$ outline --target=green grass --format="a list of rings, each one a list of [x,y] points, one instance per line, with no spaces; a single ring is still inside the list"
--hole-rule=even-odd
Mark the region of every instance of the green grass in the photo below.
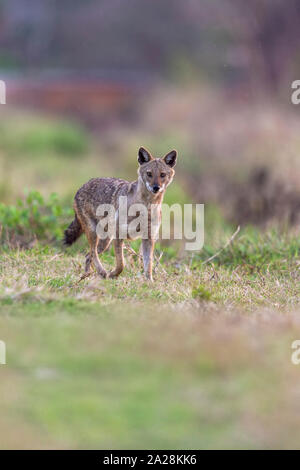
[[[230,269],[241,268],[250,273],[256,272],[260,272],[264,273],[272,271],[277,273],[290,272],[291,266],[297,269],[299,260],[300,242],[299,237],[291,232],[287,231],[286,233],[275,229],[263,232],[251,227],[247,227],[246,229],[242,230],[236,240],[225,250],[224,250],[213,260],[215,265],[228,267]],[[215,246],[205,245],[203,251],[198,255],[194,257],[195,264],[204,257],[213,255],[216,251]]]
[[[41,193],[45,197],[55,192],[59,195],[61,199],[71,207],[73,197],[78,187],[94,176],[108,176],[111,171],[110,159],[105,159],[99,144],[95,146],[90,134],[84,127],[72,121],[56,120],[34,113],[16,112],[7,106],[6,113],[0,119],[0,201],[15,204],[16,199],[23,196],[24,190],[33,188]]]
[[[19,154],[24,157],[44,154],[55,153],[70,156],[76,156],[84,154],[88,148],[88,140],[85,131],[78,125],[69,123],[64,121],[60,122],[42,119],[31,120],[26,119],[22,120],[18,119],[11,128],[12,122],[4,120],[0,122],[1,149],[11,154]]]
[[[134,448],[162,449],[167,448],[252,448],[297,445],[296,430],[299,422],[293,412],[292,393],[298,380],[297,368],[289,363],[291,340],[298,334],[290,320],[280,321],[267,315],[254,343],[252,337],[253,323],[262,316],[254,313],[252,320],[234,313],[220,319],[221,310],[215,310],[207,317],[199,305],[174,309],[164,308],[156,309],[149,305],[130,307],[116,304],[107,309],[104,305],[86,304],[81,310],[79,301],[72,306],[63,301],[54,303],[40,303],[37,317],[25,303],[21,319],[14,316],[12,305],[2,305],[0,321],[1,336],[7,343],[7,365],[0,367],[1,384],[0,423],[1,448]],[[284,430],[276,427],[284,419]]]
[[[106,303],[124,299],[129,302],[149,301],[168,302],[174,303],[196,299],[209,300],[249,308],[253,308],[265,304],[283,308],[298,304],[299,259],[298,254],[300,243],[298,237],[270,230],[264,234],[251,228],[243,230],[229,246],[221,251],[226,238],[211,246],[206,245],[200,253],[188,252],[184,253],[173,245],[165,246],[158,243],[156,247],[154,267],[154,282],[150,288],[142,274],[142,264],[139,254],[139,241],[131,244],[137,255],[125,248],[126,266],[124,272],[117,281],[99,279],[95,272],[89,278],[78,282],[84,270],[84,255],[88,249],[84,238],[70,249],[64,250],[59,246],[37,245],[29,250],[12,250],[4,245],[0,254],[0,273],[1,277],[0,298],[8,300],[11,294],[18,299],[39,297],[46,300],[72,299],[77,298],[97,301],[105,299]],[[111,269],[114,263],[113,249],[101,255],[106,268]],[[211,262],[206,264],[207,257],[216,252],[221,252]],[[156,261],[160,252],[164,252],[160,262]],[[205,237],[209,239],[209,232]]]
[[[3,249],[0,255],[0,302],[30,303],[38,300],[42,302],[61,301],[85,301],[98,302],[108,305],[122,300],[132,304],[136,303],[175,304],[182,302],[199,302],[208,301],[217,304],[252,310],[263,305],[281,309],[297,307],[299,300],[299,262],[298,257],[299,241],[297,237],[289,236],[277,232],[257,233],[251,229],[244,231],[209,264],[203,263],[211,253],[206,247],[200,254],[177,252],[173,246],[166,247],[158,244],[155,259],[158,259],[158,254],[163,250],[163,256],[159,263],[154,261],[154,283],[150,286],[143,277],[141,259],[130,251],[125,250],[126,268],[118,280],[100,280],[94,272],[88,279],[79,281],[84,271],[84,255],[86,251],[86,243],[83,238],[80,244],[64,251],[60,248],[38,245],[30,250],[17,250]],[[104,265],[110,270],[114,263],[113,250],[102,255]],[[139,253],[139,243],[135,242],[132,247]],[[215,252],[220,248],[216,245]]]
[[[285,312],[299,309],[299,273],[296,255],[297,242],[295,238],[273,233],[258,234],[250,230],[243,233],[211,265],[201,264],[207,253],[192,257],[178,256],[172,247],[168,247],[154,274],[154,283],[150,285],[143,279],[139,258],[126,250],[127,270],[116,280],[102,280],[95,275],[78,282],[83,271],[85,242],[65,252],[55,247],[37,245],[30,250],[3,249],[0,258],[0,338],[7,343],[7,366],[0,366],[0,426],[1,448],[185,448],[249,448],[298,446],[297,435],[298,418],[294,410],[293,391],[298,379],[297,368],[290,363],[291,342],[299,336],[297,318]],[[113,254],[109,252],[102,257],[106,267],[113,266]],[[285,424],[279,430],[277,422]]]

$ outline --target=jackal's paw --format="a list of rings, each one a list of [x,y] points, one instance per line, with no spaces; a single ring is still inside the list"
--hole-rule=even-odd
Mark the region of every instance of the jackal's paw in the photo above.
[[[108,278],[113,279],[118,277],[120,273],[120,271],[112,270],[114,271],[110,271],[108,274]]]
[[[146,274],[145,277],[147,282],[153,283],[153,279],[152,275]]]

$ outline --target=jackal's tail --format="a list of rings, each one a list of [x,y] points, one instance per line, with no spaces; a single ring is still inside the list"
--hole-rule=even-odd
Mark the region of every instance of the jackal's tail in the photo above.
[[[81,235],[83,231],[80,223],[76,215],[74,219],[66,230],[65,229],[63,243],[68,246],[72,245]]]

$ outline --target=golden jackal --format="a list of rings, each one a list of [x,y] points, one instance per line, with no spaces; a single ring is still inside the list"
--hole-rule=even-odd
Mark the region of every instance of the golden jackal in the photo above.
[[[163,158],[154,158],[145,148],[141,147],[138,152],[138,179],[132,183],[118,178],[93,178],[81,187],[75,195],[74,204],[75,218],[65,232],[64,243],[69,246],[76,241],[84,231],[89,243],[90,251],[87,255],[85,271],[88,275],[93,263],[99,275],[105,278],[117,277],[123,270],[124,266],[123,245],[124,239],[142,238],[142,251],[145,274],[148,279],[152,281],[152,264],[154,245],[158,232],[161,220],[161,205],[166,188],[171,183],[175,173],[173,168],[176,163],[177,153],[174,149]],[[116,262],[116,268],[108,274],[101,263],[98,255],[105,251],[110,245],[114,239]],[[141,223],[136,225],[136,237],[129,232],[128,227],[134,218],[131,210],[136,206],[145,209],[148,223],[146,233]],[[103,220],[110,206],[115,210],[114,220],[116,228],[113,234],[109,231],[100,234],[99,223]],[[125,216],[125,233],[124,230],[124,210],[121,215],[121,202],[125,197],[127,209]],[[106,209],[101,212],[101,207]]]

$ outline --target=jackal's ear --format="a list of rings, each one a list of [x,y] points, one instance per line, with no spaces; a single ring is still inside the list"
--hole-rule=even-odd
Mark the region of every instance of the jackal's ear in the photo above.
[[[141,147],[138,152],[138,161],[140,165],[145,164],[143,163],[148,163],[149,161],[153,159],[153,157],[151,155],[145,148]]]
[[[176,166],[177,152],[176,150],[173,150],[167,154],[164,158],[165,163],[169,166],[172,167]]]

